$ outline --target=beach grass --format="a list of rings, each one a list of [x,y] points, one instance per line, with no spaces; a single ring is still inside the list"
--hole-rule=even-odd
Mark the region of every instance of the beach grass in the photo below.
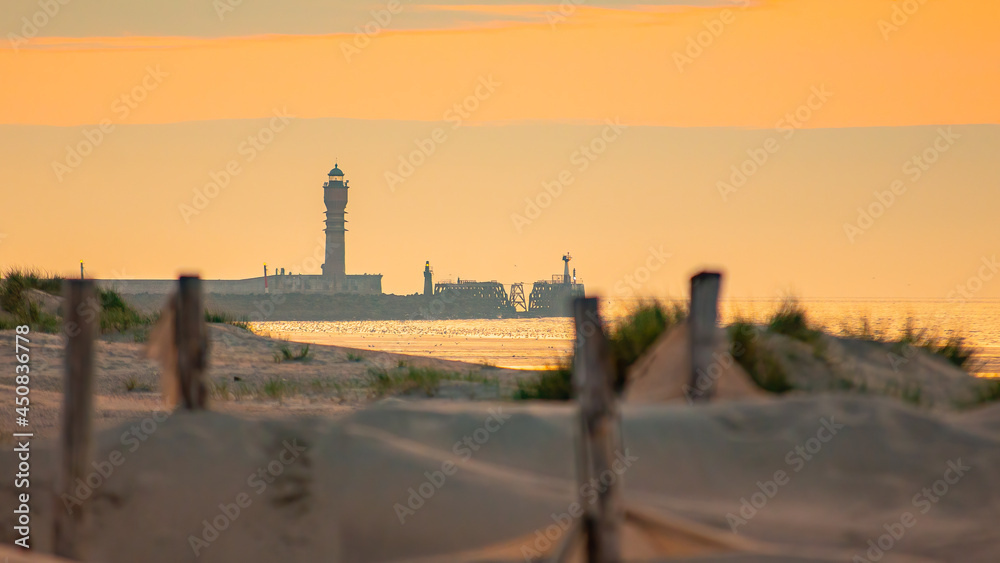
[[[56,316],[43,310],[39,303],[29,298],[30,290],[37,290],[52,295],[58,296],[61,290],[62,279],[57,276],[46,275],[35,270],[26,270],[10,269],[5,271],[3,279],[0,283],[0,308],[5,314],[0,317],[0,329],[12,329],[21,325],[29,325],[34,330],[46,333],[57,333],[61,328],[61,320]]]
[[[901,338],[894,342],[901,345],[910,345],[939,356],[947,360],[954,365],[968,371],[975,366],[976,360],[979,350],[969,345],[965,337],[958,333],[947,336],[925,329],[915,329],[913,319],[908,319]]]
[[[642,356],[663,333],[685,321],[687,317],[687,309],[679,303],[665,303],[654,300],[641,302],[608,331],[608,341],[616,366],[615,390],[621,392],[625,386],[627,369]]]
[[[312,358],[309,355],[311,345],[307,344],[299,348],[299,352],[293,352],[287,344],[281,344],[278,350],[273,354],[274,362],[279,363],[286,361],[306,361]]]
[[[249,319],[245,316],[238,316],[225,311],[213,310],[205,309],[205,321],[209,323],[229,324],[245,330],[252,333]]]
[[[261,389],[264,396],[282,402],[284,398],[294,393],[296,390],[295,386],[283,378],[273,377],[269,377],[264,383]]]
[[[5,273],[0,286],[0,308],[5,314],[0,320],[0,329],[8,329],[19,325],[26,324],[41,332],[56,333],[62,329],[62,320],[58,315],[44,310],[37,300],[31,297],[31,291],[36,290],[55,297],[61,297],[63,279],[58,276],[41,273],[35,270],[8,269]],[[100,309],[99,318],[101,333],[123,333],[131,330],[149,326],[155,322],[158,316],[141,313],[133,307],[119,294],[113,290],[98,289],[99,305],[93,306]]]
[[[759,388],[772,393],[780,394],[788,392],[793,388],[789,380],[788,375],[771,351],[760,345],[760,336],[762,329],[746,319],[738,318],[726,329],[732,343],[733,356],[735,360],[750,376],[752,380]],[[781,330],[789,330],[800,336],[806,334],[803,330],[804,326],[799,326],[799,319],[793,319],[787,321],[779,320],[778,325]],[[774,325],[774,318],[768,327]]]
[[[534,400],[567,401],[572,398],[572,369],[571,364],[567,362],[552,369],[541,371],[537,376],[518,380],[516,389],[513,396],[514,400]]]
[[[443,382],[454,381],[493,385],[499,385],[499,380],[471,372],[465,373],[444,371],[431,368],[422,368],[408,366],[389,369],[373,367],[368,369],[367,376],[367,386],[370,397],[377,398],[394,395],[419,394],[429,397],[435,396]]]
[[[110,333],[115,332],[122,333],[134,329],[139,329],[152,325],[158,318],[158,314],[147,314],[139,312],[126,301],[114,290],[99,289],[99,295],[101,306],[100,324],[102,333]]]
[[[784,301],[777,311],[773,314],[768,323],[767,330],[772,333],[785,335],[807,343],[812,343],[819,339],[821,332],[810,327],[807,319],[806,310],[794,299]]]
[[[914,319],[908,318],[901,334],[896,337],[889,337],[885,332],[876,330],[867,316],[861,316],[852,324],[843,325],[840,336],[852,339],[888,345],[898,351],[910,346],[943,358],[954,365],[970,373],[974,371],[978,364],[979,349],[968,344],[967,338],[958,330],[947,331],[947,336],[941,329],[916,328]]]
[[[826,353],[829,338],[824,338],[824,332],[810,324],[805,309],[794,300],[785,300],[764,325],[756,325],[746,318],[737,318],[727,329],[732,342],[734,359],[744,368],[759,388],[774,393],[784,393],[794,389],[794,385],[772,349],[762,343],[760,338],[764,333],[781,335],[812,345],[815,359],[829,363]],[[845,324],[838,337],[881,345],[890,354],[908,357],[915,348],[944,359],[971,374],[979,351],[968,344],[966,339],[954,332],[947,336],[930,329],[915,329],[913,320],[909,319],[901,333],[891,337],[888,332],[876,330],[868,317],[859,315],[853,322]],[[867,381],[842,378],[833,384],[833,389],[865,394],[877,394],[895,397],[905,402],[918,406],[929,406],[934,400],[918,381],[889,381],[877,388],[870,387]],[[975,405],[1000,399],[1000,382],[987,381],[974,383]]]
[[[640,302],[620,321],[606,330],[609,348],[615,363],[615,375],[614,388],[617,393],[621,393],[625,386],[628,369],[651,347],[662,334],[685,321],[687,317],[687,310],[679,303],[664,303],[660,301],[652,300]],[[518,400],[570,400],[572,396],[572,363],[565,363],[550,369],[541,371],[536,377],[519,380],[513,397]]]

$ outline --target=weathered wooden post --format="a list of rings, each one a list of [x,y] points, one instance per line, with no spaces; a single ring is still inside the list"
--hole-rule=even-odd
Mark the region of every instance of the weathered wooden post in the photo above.
[[[175,339],[178,357],[177,369],[183,407],[190,410],[201,410],[207,408],[207,389],[204,379],[204,373],[207,366],[208,341],[204,315],[203,299],[200,278],[196,276],[180,276],[179,283]]]
[[[63,499],[75,497],[73,488],[78,479],[84,479],[91,469],[90,464],[93,458],[92,429],[94,339],[97,332],[101,308],[94,282],[90,280],[66,280],[63,285],[64,307],[64,332],[66,336],[64,394],[60,441],[61,448],[57,476],[54,523],[54,554],[80,560],[84,560],[83,529],[86,519],[86,506],[64,503]]]
[[[718,301],[721,284],[721,274],[713,272],[701,272],[691,278],[691,295],[688,325],[690,344],[691,370],[688,397],[695,402],[708,401],[714,392],[715,382],[709,374],[709,370],[717,344],[717,331]]]
[[[620,561],[621,547],[620,535],[624,512],[622,489],[622,476],[614,470],[613,464],[620,449],[619,412],[613,389],[614,364],[598,313],[598,300],[594,298],[579,298],[574,301],[576,344],[573,379],[573,388],[581,410],[580,481],[585,484],[595,478],[600,484],[596,501],[592,502],[581,496],[580,502],[583,507],[583,530],[585,534],[587,561],[591,563],[616,563]]]

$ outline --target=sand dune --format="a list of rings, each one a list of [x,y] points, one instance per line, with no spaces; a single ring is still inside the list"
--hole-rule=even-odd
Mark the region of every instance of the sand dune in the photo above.
[[[89,537],[94,561],[446,561],[525,560],[525,553],[549,553],[567,533],[559,526],[580,496],[573,469],[574,410],[567,406],[393,400],[337,420],[310,417],[281,420],[247,420],[220,413],[176,413],[161,424],[85,501],[95,516]],[[719,403],[701,407],[627,406],[624,411],[624,480],[630,513],[624,538],[628,561],[788,562],[873,560],[866,552],[882,543],[880,561],[914,562],[953,561],[992,563],[1000,559],[1000,541],[993,527],[1000,515],[1000,484],[994,479],[1000,466],[1000,405],[965,414],[937,415],[885,399],[821,396]],[[39,448],[33,480],[36,546],[43,551],[51,545],[51,510],[62,505],[52,497],[51,451]],[[97,460],[107,459],[113,449],[123,450],[121,427],[101,433]],[[240,498],[249,502],[233,520],[222,514]],[[13,459],[9,452],[0,458],[0,471],[11,472]],[[4,541],[10,541],[10,515],[4,515]],[[476,451],[462,444],[479,431]],[[254,478],[270,467],[272,483]],[[8,503],[12,492],[6,482],[1,494]]]
[[[225,389],[224,396],[216,391],[211,407],[215,411],[258,417],[280,417],[308,414],[337,416],[368,403],[368,369],[391,369],[402,363],[417,368],[429,368],[455,374],[481,373],[497,380],[502,390],[510,390],[518,378],[529,377],[530,373],[446,360],[326,345],[310,345],[309,361],[276,363],[273,356],[284,344],[297,353],[302,345],[264,338],[227,324],[211,324],[210,329],[210,351],[208,380],[218,390]],[[164,408],[159,391],[161,367],[146,356],[146,343],[99,340],[96,344],[95,373],[95,427],[104,428],[130,420],[145,418]],[[62,401],[64,345],[59,335],[31,334],[31,429],[39,436],[54,436],[57,431]],[[272,379],[283,381],[299,389],[280,400],[253,394]],[[9,441],[13,426],[13,410],[0,418],[0,442]],[[14,331],[0,331],[0,348],[13,350]],[[13,374],[14,356],[9,354],[0,356],[0,371]],[[0,394],[13,398],[14,382],[10,377],[0,381]]]

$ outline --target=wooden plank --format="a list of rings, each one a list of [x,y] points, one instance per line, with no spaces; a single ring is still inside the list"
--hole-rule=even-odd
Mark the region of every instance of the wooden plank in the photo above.
[[[198,276],[180,276],[179,285],[175,339],[177,346],[178,360],[177,367],[183,407],[190,410],[201,410],[207,408],[207,387],[204,380],[208,353],[207,329],[204,319],[204,311],[201,281]]]
[[[594,298],[579,298],[574,301],[575,324],[577,333],[573,380],[574,389],[581,413],[581,441],[578,445],[581,489],[580,503],[583,507],[582,526],[586,541],[586,560],[590,563],[619,563],[621,556],[621,529],[624,513],[622,477],[613,467],[620,444],[619,411],[613,389],[614,364],[598,313],[598,300]],[[596,501],[591,502],[582,495],[582,484],[598,481]]]
[[[717,331],[718,301],[721,285],[721,274],[714,272],[701,272],[691,278],[691,297],[688,321],[691,360],[690,389],[689,396],[693,402],[704,402],[709,400],[714,392],[715,382],[708,374],[717,345]]]
[[[61,423],[59,466],[57,472],[54,524],[54,553],[59,556],[83,560],[85,549],[82,532],[87,518],[86,505],[79,505],[68,511],[62,500],[66,495],[74,497],[73,489],[77,479],[83,479],[90,470],[93,457],[92,428],[94,340],[99,328],[100,303],[93,280],[65,280],[63,285],[64,307],[64,332],[67,338],[65,357],[64,402]]]

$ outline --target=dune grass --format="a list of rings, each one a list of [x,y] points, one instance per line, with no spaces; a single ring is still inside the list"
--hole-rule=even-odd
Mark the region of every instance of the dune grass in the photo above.
[[[10,268],[4,272],[4,282],[11,282],[24,289],[36,289],[56,296],[61,295],[61,291],[63,279],[60,276],[48,274],[34,269],[22,269]]]
[[[252,333],[250,326],[249,318],[245,316],[237,316],[225,311],[213,310],[205,309],[205,321],[209,323],[229,324]]]
[[[745,319],[738,319],[727,328],[733,344],[735,360],[744,368],[759,387],[772,393],[783,393],[794,389],[786,372],[772,352],[758,342],[762,333],[779,334],[813,345],[815,358],[826,361],[826,343],[822,331],[810,325],[805,309],[793,299],[783,303],[764,326],[758,326]],[[943,358],[967,372],[971,372],[978,350],[968,345],[962,336],[951,335],[946,337],[930,329],[915,330],[913,320],[909,318],[901,336],[890,337],[883,331],[876,330],[868,317],[861,316],[842,328],[840,337],[882,345],[895,353],[906,356],[908,348],[920,349]],[[918,406],[927,404],[928,396],[918,383],[906,381],[899,382],[891,381],[878,392]],[[1000,400],[1000,382],[975,383],[976,403]],[[836,389],[864,393],[875,392],[864,383],[844,380],[837,385]]]
[[[282,402],[285,397],[295,392],[295,387],[283,378],[272,377],[263,383],[262,390],[263,394],[267,397]]]
[[[294,352],[285,344],[281,344],[278,350],[273,355],[275,363],[280,363],[286,361],[306,361],[312,358],[309,355],[310,345],[308,344],[299,348],[299,352]]]
[[[228,379],[219,379],[221,380],[212,381],[209,390],[212,397],[217,400],[228,400],[230,396],[230,387]]]
[[[140,381],[138,377],[134,375],[129,375],[126,379],[124,383],[125,390],[128,392],[139,391],[151,391],[154,389],[150,384]]]
[[[0,315],[0,330],[13,328],[25,324],[40,332],[57,333],[62,329],[61,317],[43,311],[37,302],[29,298],[31,290],[37,290],[55,296],[61,296],[63,278],[34,270],[8,269],[0,282],[0,308],[8,315]],[[115,290],[98,288],[100,329],[102,334],[134,332],[133,341],[144,342],[148,336],[148,328],[158,320],[159,313],[147,314],[139,311]],[[212,323],[227,323],[249,331],[249,319],[218,311],[205,311],[205,321]]]
[[[974,407],[998,401],[1000,401],[1000,379],[984,379],[980,381],[975,390],[975,397],[969,404],[961,405],[956,405],[960,407]]]
[[[475,372],[464,373],[443,371],[431,368],[420,368],[408,366],[391,369],[375,368],[369,368],[367,376],[367,386],[370,397],[376,398],[394,395],[401,395],[417,393],[430,397],[436,396],[442,382],[449,381],[462,381],[466,382],[499,385],[499,379],[487,377]]]
[[[42,310],[38,303],[28,298],[30,290],[37,290],[57,296],[61,290],[62,279],[57,276],[51,276],[32,270],[9,269],[4,274],[3,279],[0,283],[0,309],[7,313],[0,320],[0,329],[11,329],[21,325],[28,325],[34,330],[47,333],[57,333],[61,328],[61,323],[58,317]]]
[[[807,318],[805,309],[795,300],[786,300],[772,316],[769,321],[767,327],[768,332],[785,335],[807,343],[812,343],[819,339],[821,332],[810,327]]]
[[[567,362],[552,369],[541,371],[539,375],[535,377],[522,379],[517,382],[517,388],[512,397],[516,400],[538,400],[567,401],[572,398],[572,365]]]
[[[853,323],[844,321],[839,332],[841,337],[868,342],[879,342],[883,343],[888,342],[885,334],[880,331],[875,330],[868,316],[863,315],[854,319]]]
[[[428,396],[433,396],[437,390],[440,383],[447,376],[442,372],[437,370],[414,368],[398,368],[394,370],[388,370],[377,368],[369,368],[368,375],[371,393],[376,397],[398,394],[404,394],[419,391]]]
[[[641,302],[618,323],[606,330],[609,348],[615,363],[615,375],[614,390],[620,394],[624,388],[628,369],[650,348],[663,333],[685,321],[687,317],[687,311],[682,305],[675,303],[666,304],[655,300]],[[538,376],[520,380],[514,398],[520,400],[569,400],[572,396],[572,363],[564,363],[552,369],[541,371]]]
[[[147,314],[139,312],[123,299],[121,295],[113,290],[99,289],[99,295],[101,306],[100,325],[102,333],[125,332],[134,329],[139,329],[152,325],[158,318],[158,314]]]
[[[662,334],[671,328],[685,321],[687,314],[686,309],[678,303],[665,304],[658,301],[649,301],[641,303],[609,331],[608,340],[612,353],[621,366],[629,366],[639,359]]]
[[[855,324],[844,324],[840,332],[842,337],[887,345],[898,351],[910,346],[943,358],[957,367],[971,373],[976,367],[980,350],[968,344],[965,336],[959,331],[949,331],[950,335],[945,336],[940,329],[916,329],[914,319],[908,318],[901,335],[893,339],[882,331],[875,330],[867,315],[856,319]]]
[[[760,345],[760,336],[762,328],[745,319],[739,318],[726,329],[733,344],[732,347],[734,360],[746,371],[757,386],[766,391],[778,394],[786,393],[793,388],[789,380],[788,375],[771,352]],[[800,336],[806,334],[803,330],[805,325],[799,326],[800,320],[796,318],[786,319],[777,322],[781,330],[789,330]],[[773,318],[768,328],[775,324]],[[786,310],[783,314],[789,314]]]
[[[903,345],[909,345],[939,356],[947,360],[954,365],[969,371],[974,367],[979,350],[967,344],[966,339],[960,334],[953,334],[949,336],[944,336],[926,329],[915,330],[913,319],[908,319],[901,338],[892,343]]]
[[[252,398],[255,394],[255,388],[242,381],[238,381],[232,388],[231,393],[233,398],[237,401],[242,401],[248,397]],[[228,381],[223,385],[221,384],[216,387],[217,392],[223,389],[229,393]],[[228,394],[227,395],[223,395],[223,397],[228,397]]]
[[[685,321],[687,317],[687,310],[677,302],[666,304],[656,300],[641,302],[608,332],[608,343],[615,362],[616,372],[614,387],[619,394],[624,388],[628,369],[644,354],[663,333]]]
[[[39,332],[58,333],[62,327],[62,320],[57,316],[42,310],[39,304],[30,298],[30,290],[36,290],[55,296],[61,296],[63,279],[58,276],[41,273],[35,270],[23,270],[11,269],[6,271],[0,285],[0,308],[8,314],[6,319],[0,319],[0,329],[6,329],[23,324],[27,324]],[[119,333],[150,326],[159,316],[140,313],[113,290],[98,289],[99,304],[94,305],[100,308],[99,320],[101,333]]]

